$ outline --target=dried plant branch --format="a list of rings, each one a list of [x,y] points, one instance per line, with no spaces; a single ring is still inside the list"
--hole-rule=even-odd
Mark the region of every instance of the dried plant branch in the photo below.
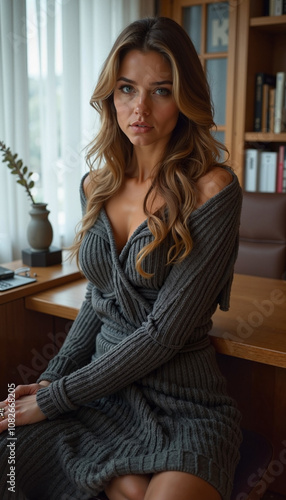
[[[0,151],[2,151],[4,158],[3,160],[11,171],[11,174],[18,176],[17,183],[24,187],[29,197],[33,204],[36,203],[30,190],[34,187],[34,181],[30,179],[34,172],[28,172],[28,167],[23,165],[23,160],[17,159],[18,155],[11,152],[10,148],[7,148],[4,142],[0,141]]]

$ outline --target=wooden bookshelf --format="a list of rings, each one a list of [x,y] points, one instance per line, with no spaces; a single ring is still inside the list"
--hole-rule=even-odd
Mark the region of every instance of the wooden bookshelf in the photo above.
[[[240,178],[243,186],[244,180],[244,154],[245,142],[252,142],[252,147],[261,146],[262,142],[264,147],[268,147],[270,150],[277,151],[280,144],[286,143],[286,133],[282,133],[276,134],[272,132],[263,133],[253,131],[254,127],[255,78],[256,73],[263,72],[275,75],[278,71],[286,71],[286,60],[285,56],[286,46],[286,15],[278,16],[262,16],[262,10],[263,0],[245,0],[240,7],[239,17],[238,36],[238,41],[240,62],[240,66],[236,66],[241,78],[241,82],[244,87],[243,97],[240,103],[241,107],[241,112],[238,109],[234,139],[236,152],[238,151],[241,144],[240,155],[238,155],[238,164],[241,174]],[[239,31],[239,26],[242,25],[248,25],[245,42],[240,38]]]
[[[245,135],[245,141],[254,142],[273,142],[286,143],[286,133],[282,133],[278,134],[268,132],[262,133],[264,132],[246,132]]]
[[[264,31],[276,32],[280,31],[285,32],[286,24],[286,15],[283,15],[279,16],[265,16],[253,18],[250,18],[250,27],[261,27],[266,30]]]
[[[264,16],[264,0],[243,0],[243,2],[229,2],[229,41],[227,59],[228,57],[228,73],[226,99],[226,144],[230,151],[232,164],[243,187],[244,184],[244,168],[245,156],[244,152],[247,145],[251,143],[253,147],[261,143],[276,151],[280,144],[286,144],[286,133],[277,134],[271,133],[254,132],[255,74],[261,72],[275,74],[279,71],[286,71],[286,15],[276,16]],[[184,8],[200,5],[205,12],[209,4],[219,4],[221,0],[160,0],[160,14],[169,16],[182,24]]]

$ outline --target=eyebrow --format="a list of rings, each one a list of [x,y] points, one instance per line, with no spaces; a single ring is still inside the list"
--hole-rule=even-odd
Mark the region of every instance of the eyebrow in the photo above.
[[[151,82],[150,83],[151,86],[155,85],[159,85],[168,84],[172,85],[174,83],[170,80],[161,80],[163,81]],[[136,84],[136,82],[132,80],[122,76],[117,79],[117,81],[123,81],[127,83]]]

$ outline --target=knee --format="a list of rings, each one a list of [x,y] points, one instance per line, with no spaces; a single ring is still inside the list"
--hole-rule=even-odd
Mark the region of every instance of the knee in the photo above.
[[[146,492],[146,488],[141,484],[135,483],[131,484],[130,484],[127,491],[126,492],[126,500],[144,500]]]
[[[126,500],[144,500],[150,479],[148,476],[127,475],[122,477],[113,479],[105,490],[109,500],[115,500],[118,498]]]

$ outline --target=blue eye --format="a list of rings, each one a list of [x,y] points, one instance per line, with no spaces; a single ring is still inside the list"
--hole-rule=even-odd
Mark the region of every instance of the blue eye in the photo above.
[[[170,90],[166,88],[159,88],[155,90],[155,93],[158,95],[163,96],[167,96],[171,94]]]
[[[120,90],[124,93],[127,94],[131,93],[133,91],[133,87],[129,85],[123,85],[118,89]]]

